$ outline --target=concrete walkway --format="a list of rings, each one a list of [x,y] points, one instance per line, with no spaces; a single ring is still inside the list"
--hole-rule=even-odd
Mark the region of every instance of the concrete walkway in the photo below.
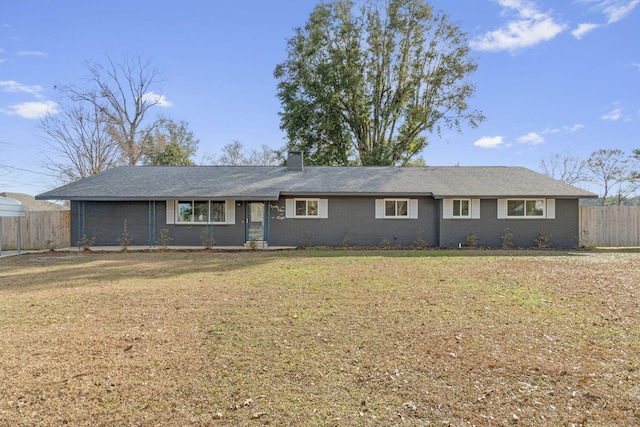
[[[13,256],[32,253],[37,253],[48,252],[45,250],[23,250],[19,252],[15,250],[3,250],[0,254],[0,258],[10,257]]]

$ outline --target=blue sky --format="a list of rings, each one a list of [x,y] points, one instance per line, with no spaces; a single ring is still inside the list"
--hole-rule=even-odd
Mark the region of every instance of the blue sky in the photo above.
[[[105,63],[107,54],[116,60],[124,55],[149,58],[159,70],[162,82],[158,88],[165,101],[154,113],[186,121],[200,142],[196,163],[211,154],[217,154],[224,145],[237,139],[249,148],[284,146],[284,134],[279,128],[279,105],[273,71],[276,65],[286,59],[286,42],[295,27],[304,25],[317,0],[157,0],[150,2],[123,0],[0,0],[0,190],[38,194],[59,185],[45,165],[47,148],[38,129],[40,115],[56,110],[54,85],[80,81],[86,74],[85,60]],[[449,15],[468,35],[472,54],[480,68],[471,78],[477,90],[469,105],[484,112],[488,120],[475,129],[464,128],[462,134],[427,135],[430,143],[422,154],[428,165],[513,165],[539,170],[539,161],[562,151],[585,160],[596,149],[619,148],[628,152],[640,146],[640,0],[432,0],[431,5]]]

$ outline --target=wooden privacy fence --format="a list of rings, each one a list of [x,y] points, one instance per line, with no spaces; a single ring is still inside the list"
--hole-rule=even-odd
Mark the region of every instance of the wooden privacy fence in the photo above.
[[[584,246],[607,246],[611,247],[634,246],[640,246],[640,206],[584,206],[580,208],[580,244]]]
[[[26,212],[26,216],[22,218],[3,218],[2,223],[2,250],[13,250],[17,249],[18,227],[18,221],[20,221],[20,228],[21,243],[20,248],[24,250],[35,249],[44,249],[52,247],[65,248],[70,246],[70,210],[62,210],[60,211],[48,211]]]

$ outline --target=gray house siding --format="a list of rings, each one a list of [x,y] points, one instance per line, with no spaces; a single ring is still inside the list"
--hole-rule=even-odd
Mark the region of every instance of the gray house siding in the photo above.
[[[148,202],[128,202],[124,203],[102,202],[92,202],[72,201],[70,207],[71,244],[74,245],[85,236],[89,239],[94,239],[94,246],[119,246],[118,240],[124,232],[124,221],[127,220],[127,232],[132,240],[131,245],[148,245],[149,227]]]
[[[413,245],[420,238],[428,245],[433,246],[437,245],[437,215],[436,200],[427,198],[418,198],[418,219],[375,219],[375,197],[328,197],[328,219],[285,218],[285,198],[269,203],[269,244],[273,246],[300,246],[304,235],[312,232],[311,245],[316,246],[336,246],[341,244],[346,235],[348,239],[348,245],[359,246],[378,246],[383,239],[387,239],[390,245]],[[300,195],[295,198],[305,198]]]
[[[93,245],[98,246],[119,246],[118,240],[124,231],[124,221],[127,220],[127,233],[132,240],[131,246],[155,245],[162,229],[168,229],[168,237],[172,239],[169,245],[178,246],[203,246],[203,229],[212,234],[217,246],[241,246],[245,242],[244,217],[244,208],[236,208],[236,225],[179,225],[166,223],[166,203],[161,201],[153,202],[103,202],[71,201],[71,241],[74,245],[85,236],[89,239],[95,239]]]
[[[459,243],[465,244],[466,238],[472,233],[476,233],[478,246],[493,247],[502,247],[502,237],[507,233],[512,234],[512,242],[514,247],[532,247],[536,245],[534,240],[543,232],[550,236],[549,246],[559,248],[573,248],[578,246],[579,240],[579,208],[577,199],[556,199],[555,219],[498,219],[496,199],[481,200],[481,219],[440,219],[440,247],[457,247]],[[439,218],[443,217],[442,203],[439,203]]]
[[[270,246],[302,246],[304,234],[310,233],[312,246],[338,246],[347,235],[349,246],[377,246],[385,239],[392,245],[414,245],[420,239],[430,246],[457,247],[459,243],[464,244],[471,232],[477,235],[479,246],[498,247],[502,245],[501,237],[507,232],[511,234],[514,247],[535,247],[534,240],[543,232],[550,236],[550,247],[570,248],[578,246],[579,226],[579,208],[577,199],[556,199],[555,219],[497,219],[497,199],[481,199],[481,219],[443,219],[442,201],[424,197],[418,199],[418,219],[375,219],[375,197],[328,197],[328,219],[311,219],[285,218],[285,197],[275,202],[268,202],[267,240]],[[93,202],[71,201],[71,243],[76,244],[84,235],[89,239],[95,239],[94,246],[116,246],[123,232],[125,219],[132,246],[155,245],[162,229],[167,229],[172,246],[203,246],[203,230],[213,234],[216,246],[242,246],[245,242],[245,202],[236,204],[234,225],[182,225],[166,223],[166,203],[142,201],[122,202]]]

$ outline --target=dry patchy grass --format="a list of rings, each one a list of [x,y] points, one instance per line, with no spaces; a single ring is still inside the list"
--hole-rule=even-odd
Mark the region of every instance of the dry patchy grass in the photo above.
[[[438,252],[410,251],[313,251],[242,253],[196,252],[27,255],[0,260],[0,425],[210,425],[233,426],[288,425],[303,426],[334,425],[549,425],[611,426],[640,424],[640,253],[604,253],[468,251]]]

